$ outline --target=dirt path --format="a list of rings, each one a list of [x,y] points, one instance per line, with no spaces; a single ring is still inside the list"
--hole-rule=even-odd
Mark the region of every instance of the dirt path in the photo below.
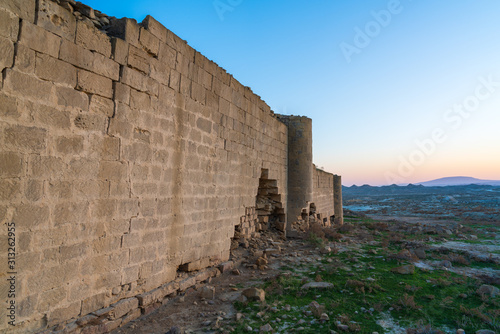
[[[276,277],[282,265],[287,263],[286,259],[301,258],[314,253],[314,247],[300,240],[295,239],[280,242],[278,235],[268,234],[262,238],[252,247],[245,249],[240,248],[237,252],[241,265],[234,269],[230,270],[202,285],[189,289],[184,293],[164,301],[162,306],[147,316],[143,316],[112,332],[113,334],[130,333],[146,333],[153,334],[166,333],[175,326],[183,333],[215,333],[218,327],[226,321],[233,321],[236,317],[236,311],[233,305],[235,300],[240,296],[243,290]],[[263,249],[267,249],[272,254],[267,258],[269,262],[266,269],[262,270],[253,267],[255,260],[261,254]],[[215,298],[210,301],[199,297],[203,286],[215,287]],[[171,333],[176,333],[174,329]]]

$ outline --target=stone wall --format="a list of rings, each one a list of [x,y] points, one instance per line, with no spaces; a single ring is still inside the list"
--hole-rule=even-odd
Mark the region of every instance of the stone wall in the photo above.
[[[6,273],[14,270],[7,267],[7,224],[15,224],[15,309],[15,327],[8,325],[6,307],[0,310],[0,330],[25,333],[54,329],[77,333],[84,327],[93,327],[94,332],[106,332],[158,307],[165,297],[220,273],[216,266],[229,259],[231,241],[236,231],[250,238],[256,229],[269,228],[270,220],[282,231],[285,227],[290,183],[299,186],[289,168],[289,138],[294,139],[293,157],[311,177],[301,181],[306,188],[294,187],[294,206],[304,208],[312,195],[312,144],[310,119],[291,116],[293,132],[288,132],[287,123],[277,118],[266,103],[226,72],[149,16],[140,24],[132,20],[109,17],[85,5],[68,0],[0,0],[0,216],[1,228],[0,273],[2,299],[7,288]],[[303,138],[301,125],[307,130]],[[325,187],[321,196],[328,196]]]
[[[313,196],[312,203],[314,204],[316,217],[315,218],[320,222],[328,226],[333,223],[332,216],[334,216],[334,194],[332,190],[333,186],[334,175],[317,168],[316,166],[313,166]]]
[[[0,215],[2,223],[15,222],[17,235],[16,320],[20,332],[35,331],[86,315],[116,302],[151,290],[176,279],[178,268],[193,270],[215,265],[228,259],[231,239],[240,220],[255,204],[262,168],[268,169],[286,203],[287,128],[273,114],[263,101],[221,68],[196,51],[149,16],[139,25],[133,20],[107,18],[86,7],[44,0],[1,0],[0,5],[0,69],[2,76],[0,95]],[[0,261],[5,274],[7,250],[2,249]],[[2,306],[0,331],[8,327]],[[6,241],[6,229],[2,228],[0,237]],[[111,24],[102,27],[105,17]]]

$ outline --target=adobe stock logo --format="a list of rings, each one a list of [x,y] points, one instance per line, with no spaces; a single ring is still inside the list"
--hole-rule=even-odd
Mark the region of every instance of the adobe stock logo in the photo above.
[[[442,117],[445,125],[441,127],[437,127],[432,130],[427,138],[414,140],[415,147],[408,155],[398,155],[399,165],[394,171],[388,171],[384,174],[387,184],[399,184],[406,183],[405,180],[413,175],[417,167],[423,165],[429,157],[435,153],[439,146],[448,140],[448,135],[452,132],[460,129],[465,119],[467,119],[482,106],[480,104],[490,98],[497,91],[500,86],[500,82],[495,80],[491,74],[487,78],[483,77],[478,78],[479,83],[475,88],[474,93],[464,98],[460,103],[456,103],[445,111]]]
[[[350,64],[353,56],[359,54],[367,47],[371,44],[372,40],[379,36],[383,29],[390,25],[394,16],[399,15],[403,10],[400,0],[390,0],[387,4],[387,8],[377,11],[370,11],[373,20],[369,21],[364,25],[363,29],[357,26],[353,28],[355,33],[352,43],[341,42],[339,46],[345,59]]]
[[[212,4],[213,4],[215,10],[221,21],[224,21],[224,16],[227,11],[232,12],[235,8],[243,3],[243,0],[214,0]]]

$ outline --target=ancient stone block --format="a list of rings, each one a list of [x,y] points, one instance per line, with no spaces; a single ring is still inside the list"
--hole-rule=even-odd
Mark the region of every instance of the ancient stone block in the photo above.
[[[151,160],[152,156],[152,151],[149,145],[148,145],[144,143],[137,143],[137,142],[130,145],[128,145],[124,146],[123,150],[123,154],[124,158],[130,161],[137,161],[146,162]]]
[[[79,203],[72,202],[67,203],[63,203],[57,204],[52,214],[52,219],[54,223],[54,226],[60,226],[58,225],[77,223],[84,221],[86,221],[89,210],[88,211],[89,205],[85,202],[77,202]]]
[[[4,94],[0,93],[0,117],[3,118],[10,118],[17,119],[20,115],[18,106],[17,101],[14,97],[11,97]]]
[[[26,230],[36,228],[42,225],[48,226],[49,220],[49,208],[44,205],[21,204],[17,206],[16,205],[13,221],[19,222],[20,228],[22,230]]]
[[[65,154],[69,154],[76,155],[82,152],[83,148],[83,137],[81,136],[61,136],[63,137],[58,137],[56,140],[56,148],[58,152]]]
[[[100,31],[91,23],[87,21],[78,21],[76,25],[76,44],[83,46],[86,50],[95,51],[103,55],[108,58],[111,56],[112,48],[110,38],[104,33]]]
[[[75,87],[76,83],[76,68],[69,64],[52,57],[48,55],[42,54],[38,54],[36,57],[35,73],[38,77],[42,79],[47,80],[61,84],[65,84],[71,87]]]
[[[193,81],[191,84],[191,98],[198,102],[203,103],[205,102],[205,89],[199,84]]]
[[[55,127],[61,129],[66,129],[70,127],[70,113],[67,111],[58,110],[54,108],[34,103],[26,106],[27,111],[33,116],[36,122],[41,124]],[[65,89],[74,90],[64,87],[59,87]],[[69,96],[65,96],[66,98]]]
[[[114,37],[111,39],[112,53],[112,58],[117,62],[122,65],[126,65],[128,60],[129,46],[129,44],[123,40],[119,38]]]
[[[55,198],[62,198],[67,199],[71,198],[72,194],[72,183],[71,183],[67,181],[48,181],[47,184],[48,195]]]
[[[117,160],[119,159],[120,151],[120,139],[115,137],[105,137],[100,142],[98,147],[97,148],[98,152],[100,153],[100,157],[104,160]]]
[[[12,201],[21,194],[21,184],[19,180],[13,179],[0,179],[0,200],[3,201]]]
[[[21,72],[28,73],[34,73],[35,65],[35,61],[36,57],[35,56],[36,52],[28,47],[21,44],[17,43],[15,47],[16,49],[15,63],[13,69]]]
[[[99,165],[98,160],[93,159],[88,157],[75,157],[69,162],[68,167],[69,168],[68,172],[69,176],[73,178],[90,179],[94,180],[99,170]]]
[[[146,92],[150,95],[158,96],[159,87],[157,82],[138,71],[127,67],[122,67],[122,74],[121,79],[123,83],[127,85],[140,91]]]
[[[85,299],[81,302],[81,314],[84,315],[88,314],[93,311],[96,311],[106,306],[108,298],[107,294],[105,293],[101,293],[92,296]]]
[[[92,95],[90,101],[89,111],[97,113],[104,115],[108,117],[112,117],[114,113],[114,104],[113,100],[102,97],[98,95]]]
[[[124,103],[128,105],[130,102],[130,87],[117,82],[114,82],[114,99],[117,101]]]
[[[29,159],[28,165],[30,174],[35,177],[45,177],[49,178],[51,177],[55,178],[60,177],[65,173],[66,167],[65,163],[59,158],[50,156],[46,156],[32,155]]]
[[[181,77],[180,73],[173,69],[170,72],[169,87],[173,89],[174,91],[179,92],[180,92],[180,85]]]
[[[87,254],[89,247],[86,242],[77,244],[69,245],[65,245],[60,247],[61,261],[68,261],[72,259],[84,257]]]
[[[152,59],[150,63],[150,76],[155,80],[164,85],[168,85],[169,84],[169,80],[170,72],[171,68],[167,65],[161,61],[156,59]]]
[[[112,80],[102,76],[83,70],[78,70],[78,81],[77,88],[83,91],[89,93],[93,93],[104,97],[113,98],[113,89]]]
[[[131,311],[124,317],[122,319],[121,325],[123,325],[138,318],[142,315],[141,309],[139,308]]]
[[[40,294],[39,303],[38,305],[40,309],[47,310],[52,309],[56,307],[62,303],[66,299],[67,293],[65,286],[61,286],[53,289],[47,290]]]
[[[7,1],[0,1],[0,8],[6,9],[24,20],[34,23],[36,10],[35,9],[35,0],[11,0]]]
[[[15,148],[29,151],[34,152],[39,152],[45,149],[46,145],[47,131],[41,128],[20,126],[10,126],[5,129],[4,134],[4,139],[6,144]]]
[[[165,42],[167,38],[167,28],[166,28],[160,23],[151,16],[147,15],[145,19],[142,21],[141,25],[145,27],[148,31],[162,41]]]
[[[39,80],[34,77],[28,75],[14,70],[7,69],[6,72],[4,84],[4,89],[14,94],[19,95],[36,100],[45,100],[51,96],[52,89],[52,85],[45,81]]]
[[[69,41],[62,39],[59,58],[62,60],[81,68],[88,70],[113,80],[119,80],[119,64],[116,62],[98,53],[94,53],[79,45],[74,44]]]
[[[127,18],[123,18],[115,21],[109,31],[112,35],[120,38],[133,45],[138,46],[139,35],[139,31],[140,27],[134,19]]]
[[[212,122],[209,120],[204,119],[202,118],[198,118],[196,124],[199,129],[207,133],[211,133],[212,126]]]
[[[51,312],[50,313],[48,317],[48,326],[52,326],[61,322],[65,320],[76,318],[80,313],[80,309],[81,303],[78,301],[69,305],[55,310]]]
[[[4,37],[12,41],[17,41],[18,34],[19,28],[19,18],[12,13],[0,7],[0,36]]]
[[[179,282],[179,289],[180,291],[184,291],[190,287],[194,286],[196,283],[196,278],[194,277],[189,277]]]
[[[152,57],[145,51],[136,47],[131,45],[129,49],[128,57],[127,58],[129,66],[142,72],[147,75],[150,73],[150,64]]]
[[[159,51],[160,41],[159,39],[146,29],[142,27],[141,26],[140,31],[139,42],[146,51],[154,56],[157,56]]]
[[[56,3],[56,2],[48,0],[39,0],[38,5],[37,25],[42,27],[45,29],[69,40],[74,40],[75,36],[76,20],[75,16],[69,11]]]
[[[118,120],[117,118],[111,118],[109,124],[108,134],[115,136],[119,136],[123,138],[129,138],[132,136],[133,128],[132,124],[129,123],[131,122]]]
[[[105,132],[108,121],[108,119],[105,115],[95,114],[82,114],[75,117],[74,121],[74,125],[78,128],[83,130]]]
[[[139,308],[139,301],[137,298],[133,297],[134,298],[130,298],[122,300],[121,299],[118,303],[111,305],[114,309],[114,314],[115,318],[120,318],[122,317],[129,312],[138,308]]]
[[[185,96],[191,97],[191,80],[185,76],[181,74],[180,79],[180,93]]]
[[[20,37],[19,42],[24,45],[36,51],[47,54],[53,57],[58,58],[59,53],[61,38],[57,36],[52,33],[47,31],[41,27],[37,26],[26,21],[22,21]]]
[[[118,180],[122,179],[126,176],[127,172],[127,165],[121,162],[115,161],[102,161],[100,165],[99,172],[99,177],[104,179],[113,180]]]

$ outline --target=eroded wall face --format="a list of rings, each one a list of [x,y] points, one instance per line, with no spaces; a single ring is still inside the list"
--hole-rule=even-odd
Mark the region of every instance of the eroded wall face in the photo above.
[[[316,219],[322,223],[330,225],[331,221],[330,219],[334,214],[334,175],[314,167],[313,170],[313,202],[315,206],[317,215]]]
[[[287,127],[277,120],[264,102],[222,69],[196,51],[149,16],[140,26],[131,20],[110,20],[112,38],[79,13],[76,15],[50,0],[1,0],[0,5],[0,70],[3,74],[0,93],[0,221],[16,224],[16,283],[17,323],[26,333],[83,316],[118,301],[148,291],[175,279],[178,266],[184,265],[194,270],[227,260],[234,230],[248,207],[254,207],[262,167],[269,170],[269,178],[276,179],[286,207]],[[7,251],[0,253],[1,273],[5,273]],[[0,331],[8,326],[2,313]],[[2,228],[0,238],[6,240],[6,229]]]

